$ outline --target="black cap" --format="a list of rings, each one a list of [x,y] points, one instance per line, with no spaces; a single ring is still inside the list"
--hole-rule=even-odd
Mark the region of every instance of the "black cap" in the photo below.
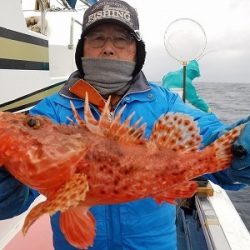
[[[131,31],[138,41],[141,40],[139,29],[139,23],[137,13],[138,12],[127,3],[123,1],[111,0],[102,0],[93,5],[85,11],[83,19],[82,34],[84,37],[88,32],[89,30],[102,23],[110,22],[119,24],[130,31]]]
[[[111,22],[112,23],[116,23],[128,30],[133,34],[136,39],[136,46],[137,50],[136,63],[135,69],[132,76],[135,76],[141,70],[144,63],[146,54],[145,49],[145,45],[141,37],[139,29],[139,23],[138,18],[137,11],[127,3],[123,1],[117,0],[100,0],[95,4],[88,8],[85,12],[83,18],[82,31],[81,38],[78,43],[76,50],[75,58],[77,67],[81,74],[84,75],[84,71],[82,67],[81,57],[83,56],[83,49],[84,37],[88,32],[99,24]]]

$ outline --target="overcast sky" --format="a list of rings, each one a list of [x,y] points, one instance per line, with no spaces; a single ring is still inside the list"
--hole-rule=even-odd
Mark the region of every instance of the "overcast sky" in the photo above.
[[[204,56],[199,60],[201,75],[196,81],[212,82],[241,82],[250,83],[250,0],[153,0],[125,0],[137,9],[139,16],[141,31],[143,38],[146,42],[147,56],[144,71],[149,80],[160,81],[165,73],[169,71],[175,70],[181,67],[179,63],[169,56],[164,46],[164,34],[170,23],[179,18],[191,18],[200,24],[206,32],[207,40],[207,45]],[[35,0],[23,0],[24,3],[31,1]]]
[[[199,62],[200,64],[201,76],[198,81],[215,82],[245,82],[250,83],[250,0],[156,0],[152,1],[146,0],[126,0],[136,8],[139,14],[141,31],[147,47],[147,60],[144,67],[144,71],[150,80],[160,80],[165,73],[179,68],[180,64],[169,56],[164,46],[164,34],[169,24],[179,18],[190,18],[198,22],[202,26],[206,33],[207,39],[207,46],[205,51],[205,55]]]

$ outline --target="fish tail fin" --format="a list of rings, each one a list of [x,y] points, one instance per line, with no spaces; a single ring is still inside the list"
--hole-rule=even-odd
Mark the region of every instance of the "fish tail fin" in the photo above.
[[[60,226],[61,230],[68,242],[74,246],[75,247],[81,249],[86,249],[91,246],[93,245],[93,243],[95,236],[95,220],[93,216],[88,209],[88,207],[78,206],[80,207],[73,208],[61,213],[60,218]]]
[[[207,147],[203,150],[212,150],[215,155],[216,167],[217,165],[216,170],[219,171],[229,167],[232,160],[232,145],[239,135],[244,127],[244,124],[236,127],[227,132],[220,137]],[[211,172],[215,172],[213,168]]]

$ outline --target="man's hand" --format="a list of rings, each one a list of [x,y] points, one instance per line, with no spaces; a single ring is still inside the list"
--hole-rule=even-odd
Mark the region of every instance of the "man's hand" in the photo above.
[[[13,177],[2,167],[0,167],[0,219],[5,219],[10,218],[22,212],[20,209],[26,201],[28,197],[29,193],[29,188],[24,185],[17,180]]]
[[[233,145],[232,150],[233,156],[233,160],[231,166],[228,171],[229,171],[230,176],[234,181],[247,184],[250,185],[250,122],[247,122],[245,127],[238,138]]]

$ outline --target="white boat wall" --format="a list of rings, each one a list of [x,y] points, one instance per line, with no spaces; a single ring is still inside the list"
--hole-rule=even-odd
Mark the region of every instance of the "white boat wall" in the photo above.
[[[71,73],[76,69],[74,59],[75,47],[80,35],[82,18],[87,5],[81,3],[80,10],[73,10],[62,6],[50,5],[50,8],[46,8],[46,0],[33,1],[29,0],[23,0],[23,3],[19,0],[13,0],[11,1],[2,1],[0,11],[0,103],[0,111],[20,111],[29,108],[46,96],[58,90]],[[32,4],[29,7],[22,8],[27,1]],[[37,3],[41,7],[38,10],[33,9]],[[36,21],[34,25],[27,27],[32,21]]]
[[[250,234],[236,209],[225,191],[220,187],[210,182],[205,188],[206,190],[209,186],[210,192],[212,189],[212,194],[208,195],[199,194],[195,195],[194,200],[195,207],[191,213],[183,211],[177,214],[182,216],[182,222],[183,226],[181,231],[185,236],[185,246],[180,245],[178,250],[230,250],[250,250]],[[202,231],[202,236],[200,232],[200,231]]]

